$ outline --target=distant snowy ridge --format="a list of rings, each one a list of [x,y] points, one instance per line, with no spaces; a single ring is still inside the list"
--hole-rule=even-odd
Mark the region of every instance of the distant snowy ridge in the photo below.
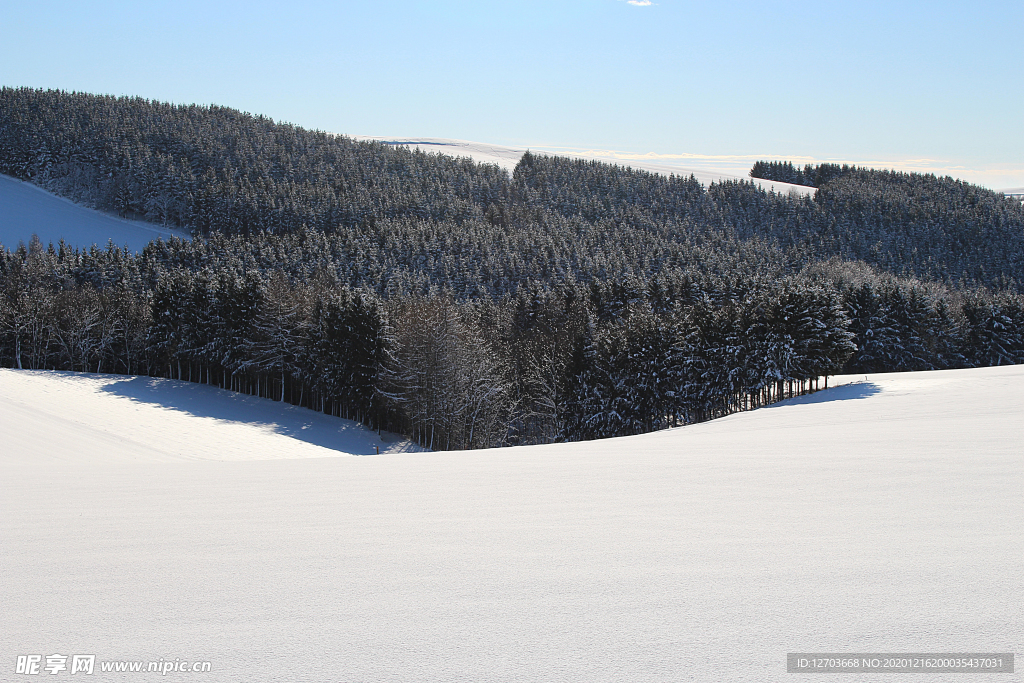
[[[511,172],[525,152],[600,162],[643,170],[664,175],[693,176],[706,187],[711,183],[741,180],[754,183],[765,190],[783,194],[794,193],[801,196],[811,196],[816,188],[736,175],[719,171],[691,167],[694,159],[653,155],[649,158],[630,156],[604,151],[582,151],[569,148],[543,147],[515,148],[469,141],[438,138],[416,138],[365,136],[352,136],[358,140],[369,140],[419,149],[425,152],[434,152],[457,157],[468,157],[479,163],[495,164]]]

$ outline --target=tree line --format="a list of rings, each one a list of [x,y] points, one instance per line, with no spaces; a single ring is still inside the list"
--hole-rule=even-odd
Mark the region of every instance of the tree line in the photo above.
[[[529,281],[509,295],[459,299],[451,290],[409,291],[389,296],[349,285],[324,267],[297,278],[283,268],[247,267],[241,258],[215,267],[186,267],[153,258],[161,243],[138,255],[113,247],[84,251],[32,242],[0,257],[0,361],[4,366],[150,375],[201,382],[291,403],[405,434],[431,448],[470,448],[619,436],[696,422],[755,407],[817,388],[821,377],[836,373],[936,369],[1024,362],[1024,300],[1017,294],[980,289],[957,293],[942,286],[881,274],[864,265],[825,261],[785,279],[695,277],[683,271],[655,278],[563,283],[559,288]]]
[[[848,165],[830,164],[826,163],[817,165],[807,164],[801,169],[788,161],[756,161],[749,173],[750,177],[818,188],[835,179],[858,170]]]

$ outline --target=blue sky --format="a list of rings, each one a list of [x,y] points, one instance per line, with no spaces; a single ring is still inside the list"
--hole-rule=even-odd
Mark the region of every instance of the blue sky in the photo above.
[[[696,155],[709,157],[791,158],[800,162],[830,160],[940,172],[998,188],[1024,186],[1024,37],[1024,7],[1015,2],[725,2],[591,0],[495,2],[191,2],[14,2],[0,0],[0,84],[131,95],[182,103],[217,103],[322,130],[357,135],[445,137],[508,144]]]

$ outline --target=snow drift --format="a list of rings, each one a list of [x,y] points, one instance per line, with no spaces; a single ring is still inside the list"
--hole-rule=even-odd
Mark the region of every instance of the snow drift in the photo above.
[[[100,660],[186,660],[213,663],[203,680],[360,681],[787,681],[786,652],[1023,651],[1024,493],[1024,366],[846,378],[838,388],[707,423],[652,434],[595,442],[468,452],[396,453],[374,457],[300,457],[333,454],[321,439],[304,440],[282,405],[170,381],[0,370],[0,576],[0,665],[12,669],[17,654],[92,653]],[[235,409],[239,400],[268,406],[246,426]],[[150,675],[163,680],[198,680],[199,674]]]

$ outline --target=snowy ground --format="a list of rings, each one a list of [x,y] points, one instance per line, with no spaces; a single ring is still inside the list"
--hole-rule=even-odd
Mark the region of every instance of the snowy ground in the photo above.
[[[303,437],[311,417],[280,405],[177,382],[0,370],[0,666],[11,681],[17,654],[95,654],[98,660],[211,661],[211,674],[94,676],[91,680],[322,681],[793,681],[785,671],[786,652],[1024,652],[1024,476],[1024,366],[847,378],[840,388],[708,423],[642,436],[587,443],[472,452],[393,453],[376,457],[327,457],[325,436]],[[955,681],[960,675],[841,676],[842,680]],[[999,675],[999,681],[1022,681],[1020,673]],[[251,409],[255,426],[238,424]]]
[[[94,244],[104,249],[110,239],[119,247],[127,246],[137,252],[158,236],[166,240],[172,236],[189,237],[187,233],[144,222],[123,220],[107,214],[80,206],[66,199],[58,197],[34,185],[0,174],[0,244],[9,249],[16,249],[21,241],[28,244],[33,234],[38,235],[43,245],[57,244],[62,237],[71,246],[86,248]]]
[[[645,170],[666,175],[695,176],[703,185],[730,180],[752,180],[762,188],[784,194],[792,193],[801,196],[810,196],[816,188],[751,178],[746,174],[753,162],[742,160],[743,170],[739,170],[737,162],[727,160],[718,162],[681,155],[636,155],[604,150],[586,150],[563,147],[543,147],[529,147],[532,153],[598,161]],[[459,157],[469,157],[478,162],[495,164],[511,172],[518,163],[526,148],[512,148],[484,143],[438,138],[395,138],[364,136],[353,136],[361,140],[374,140]]]
[[[155,378],[117,375],[0,369],[0,426],[8,451],[4,460],[9,463],[20,458],[38,465],[41,459],[55,466],[105,462],[168,462],[188,460],[232,461],[329,457],[421,450],[391,434],[380,435],[352,421],[338,419],[310,410],[195,383]]]

